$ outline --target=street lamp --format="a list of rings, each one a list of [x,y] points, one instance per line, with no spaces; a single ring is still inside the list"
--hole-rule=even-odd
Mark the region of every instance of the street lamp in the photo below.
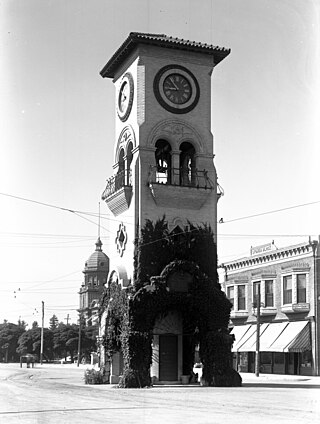
[[[77,363],[77,367],[79,367],[80,362],[81,346],[81,330],[82,316],[83,315],[79,314],[79,327],[78,344],[78,354]]]
[[[259,377],[260,365],[260,306],[264,306],[261,302],[260,284],[257,284],[257,287],[256,300],[253,304],[253,308],[257,309],[256,319],[257,317],[256,326],[257,324],[256,333],[256,342],[255,363],[255,374],[258,378]]]

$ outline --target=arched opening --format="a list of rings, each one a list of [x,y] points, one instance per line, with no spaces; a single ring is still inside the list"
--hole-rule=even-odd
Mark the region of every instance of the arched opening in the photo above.
[[[129,186],[131,185],[131,165],[133,157],[133,152],[132,154],[133,146],[132,142],[131,141],[128,145],[127,149],[126,168],[126,185]]]
[[[195,163],[195,148],[191,143],[187,142],[183,142],[180,147],[180,184],[184,186],[191,186],[195,185],[196,164]]]
[[[156,142],[156,150],[155,154],[156,164],[156,182],[164,184],[171,184],[171,148],[170,144],[165,140],[161,139]]]
[[[122,148],[119,153],[118,170],[115,180],[115,190],[118,190],[124,186],[125,180],[125,166],[124,153],[124,149]]]

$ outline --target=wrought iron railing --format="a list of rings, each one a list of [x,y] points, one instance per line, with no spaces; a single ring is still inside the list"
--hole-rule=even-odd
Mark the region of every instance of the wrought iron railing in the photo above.
[[[110,196],[124,187],[132,187],[132,183],[131,170],[124,170],[119,172],[115,175],[109,178],[107,181],[106,187],[102,195],[102,200],[106,199]]]
[[[209,189],[214,187],[213,183],[208,176],[208,171],[204,170],[200,170],[196,169],[192,170],[180,168],[166,168],[155,166],[150,166],[149,175],[149,183],[154,183],[172,185],[185,186],[192,187]]]

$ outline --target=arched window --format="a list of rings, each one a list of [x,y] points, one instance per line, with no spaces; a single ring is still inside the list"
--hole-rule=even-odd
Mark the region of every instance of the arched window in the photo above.
[[[195,149],[191,143],[187,142],[183,142],[180,147],[180,184],[185,186],[194,185],[195,183],[195,173],[196,169],[195,160]]]
[[[125,178],[125,168],[124,153],[124,149],[121,149],[119,153],[118,170],[115,180],[115,190],[118,190],[124,186]]]
[[[133,146],[132,142],[131,141],[128,145],[127,149],[126,168],[126,185],[130,186],[131,184],[131,165],[133,157],[133,152],[132,154]]]
[[[171,147],[169,143],[165,140],[160,139],[156,143],[156,150],[155,154],[156,164],[156,182],[166,184],[171,184]]]

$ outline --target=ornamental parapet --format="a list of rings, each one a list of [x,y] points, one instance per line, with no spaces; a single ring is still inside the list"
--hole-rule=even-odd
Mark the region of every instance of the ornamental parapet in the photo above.
[[[266,253],[244,258],[234,261],[222,264],[221,267],[224,267],[227,272],[231,272],[239,270],[250,267],[259,266],[273,262],[280,261],[297,257],[305,255],[309,255],[313,254],[313,243],[305,243],[281,249]]]

